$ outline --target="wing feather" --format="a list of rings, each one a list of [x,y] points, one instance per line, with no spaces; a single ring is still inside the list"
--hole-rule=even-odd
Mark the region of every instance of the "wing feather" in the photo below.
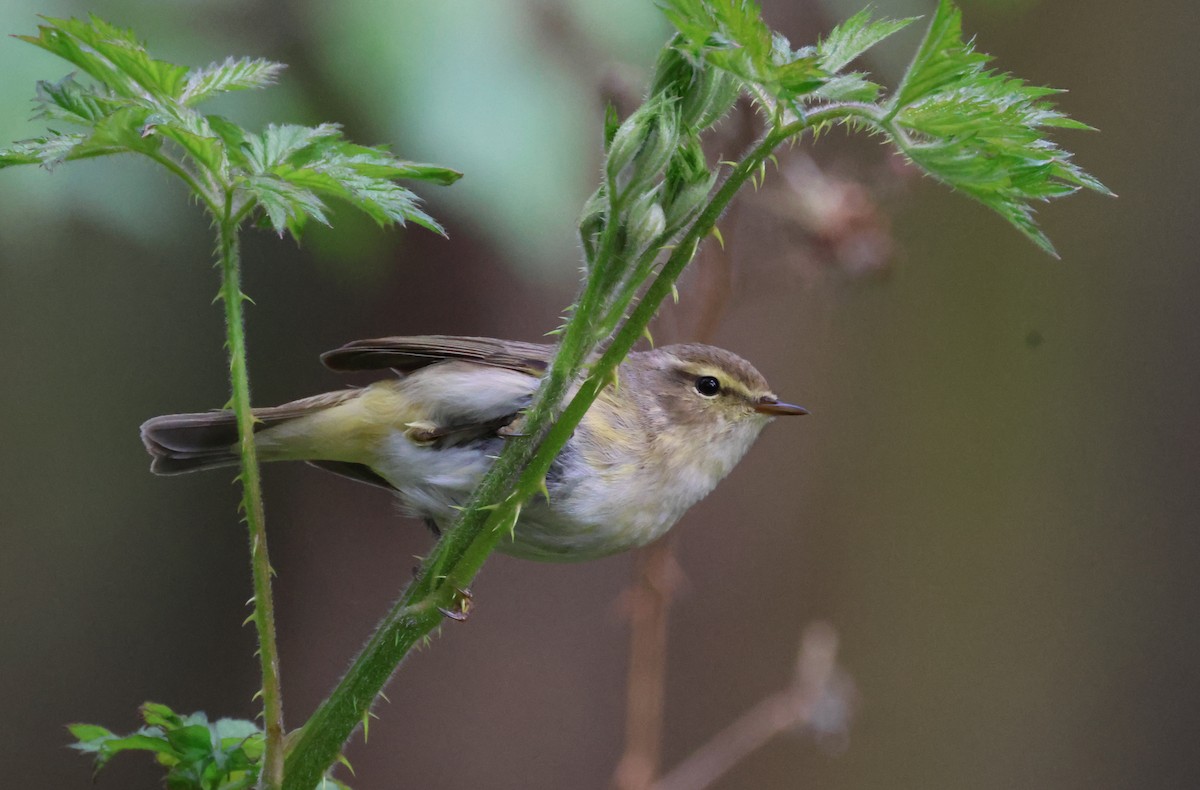
[[[459,360],[512,370],[540,377],[545,371],[553,354],[553,347],[549,345],[475,337],[430,335],[426,336],[393,337],[355,341],[321,355],[321,361],[331,369],[337,371],[392,369],[405,374],[442,361]]]

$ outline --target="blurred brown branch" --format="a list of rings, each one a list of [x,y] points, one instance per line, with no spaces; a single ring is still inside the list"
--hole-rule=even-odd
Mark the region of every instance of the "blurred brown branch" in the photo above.
[[[791,684],[762,700],[707,742],[660,780],[650,786],[654,790],[700,790],[709,787],[738,763],[777,735],[798,729],[808,730],[820,735],[844,736],[856,700],[853,682],[836,664],[838,637],[832,626],[820,621],[807,627],[802,635],[796,669]]]
[[[624,599],[630,623],[630,659],[628,675],[625,749],[614,776],[614,786],[619,790],[644,790],[651,787],[660,770],[667,646],[667,627],[669,604],[682,575],[672,553],[672,540],[668,537],[636,552],[634,580]]]

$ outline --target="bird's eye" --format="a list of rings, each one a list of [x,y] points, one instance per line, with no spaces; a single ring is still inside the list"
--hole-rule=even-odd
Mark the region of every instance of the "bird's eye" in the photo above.
[[[710,376],[700,376],[695,383],[695,388],[698,393],[706,397],[714,397],[719,394],[721,387],[720,383],[717,378]]]

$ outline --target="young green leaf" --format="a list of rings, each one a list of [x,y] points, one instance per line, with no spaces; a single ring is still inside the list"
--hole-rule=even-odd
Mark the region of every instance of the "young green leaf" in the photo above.
[[[247,155],[253,172],[260,173],[268,172],[274,167],[287,163],[293,163],[296,158],[308,159],[312,157],[300,157],[305,151],[315,155],[320,152],[313,146],[323,141],[333,141],[341,139],[340,125],[327,123],[314,127],[310,127],[288,124],[277,125],[272,123],[259,135],[252,136],[247,139]]]
[[[187,75],[187,68],[150,57],[142,44],[138,42],[131,31],[117,28],[92,15],[89,20],[45,18],[50,26],[42,26],[40,37],[20,37],[75,63],[118,94],[133,98],[151,97],[162,100],[174,99],[181,90]]]
[[[1088,128],[1064,115],[1044,99],[1058,91],[1029,85],[1017,78],[986,68],[991,59],[963,41],[961,12],[948,0],[941,1],[916,57],[888,105],[882,123],[904,155],[934,177],[988,205],[1050,254],[1056,254],[1049,240],[1034,222],[1032,202],[1064,197],[1082,187],[1110,195],[1107,188],[1071,161],[1071,155],[1046,138],[1043,128]]]
[[[68,730],[79,742],[76,746],[82,749],[89,750],[92,743],[114,737],[112,732],[101,726],[87,724],[77,723],[68,725]]]
[[[231,57],[220,63],[215,63],[199,69],[193,69],[187,73],[186,82],[179,99],[182,103],[191,105],[225,92],[262,88],[272,85],[276,82],[280,73],[286,68],[285,64],[269,61],[264,59],[243,57],[236,59]]]
[[[223,174],[228,170],[225,141],[208,127],[207,120],[201,118],[203,130],[185,128],[183,125],[158,116],[149,116],[141,134],[147,137],[155,134],[166,138],[178,145],[200,170]]]
[[[785,38],[772,32],[762,19],[758,6],[751,0],[667,0],[663,7],[664,13],[681,33],[680,48],[737,77],[756,97],[789,104],[820,87],[829,76],[812,52],[793,52]]]
[[[90,126],[126,104],[122,101],[77,82],[73,73],[56,83],[39,81],[36,88],[37,94],[35,100],[39,108],[35,117],[51,121],[61,121],[83,126]]]
[[[152,753],[159,764],[167,768],[166,786],[175,790],[248,790],[257,784],[265,739],[261,729],[252,721],[223,719],[211,724],[203,711],[182,716],[161,703],[146,703],[140,708],[145,725],[131,735],[119,736],[97,725],[73,724],[68,729],[78,740],[72,748],[95,755],[96,771],[100,770],[117,754],[127,751],[144,751]]]
[[[0,149],[0,168],[22,164],[40,164],[49,171],[68,158],[88,138],[81,134],[55,134],[49,136],[20,141],[5,149]]]
[[[41,164],[49,169],[65,160],[129,151],[150,156],[185,180],[210,211],[242,219],[260,209],[264,222],[277,232],[299,233],[309,219],[328,224],[322,196],[347,201],[384,225],[412,221],[443,234],[442,227],[420,208],[415,194],[393,182],[402,178],[452,184],[462,174],[446,168],[400,160],[385,149],[359,146],[346,141],[336,123],[310,127],[275,123],[255,135],[222,117],[198,113],[192,106],[219,93],[264,87],[273,83],[285,66],[259,58],[230,58],[193,71],[151,57],[130,31],[117,28],[93,16],[87,20],[46,18],[37,36],[21,37],[68,60],[92,77],[97,84],[82,84],[71,75],[57,83],[41,82],[38,86],[39,117],[84,127],[84,134],[54,133],[0,150],[0,168],[17,164]]]
[[[241,183],[242,190],[251,197],[263,211],[270,227],[281,236],[291,229],[291,224],[306,218],[314,219],[323,224],[329,224],[325,214],[325,207],[316,194],[272,174],[260,174],[247,177]]]
[[[828,101],[837,101],[870,103],[876,101],[882,91],[882,86],[869,80],[863,72],[851,72],[832,77],[812,93],[814,97]]]
[[[872,20],[871,9],[864,9],[833,29],[828,36],[817,44],[817,60],[820,67],[831,73],[839,72],[873,46],[916,21],[915,17],[892,20],[888,19]]]

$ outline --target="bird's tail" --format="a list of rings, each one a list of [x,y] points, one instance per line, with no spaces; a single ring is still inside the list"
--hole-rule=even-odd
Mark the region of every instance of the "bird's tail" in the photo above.
[[[140,432],[143,443],[152,458],[151,472],[161,475],[174,475],[235,465],[239,462],[237,422],[234,412],[227,410],[185,414],[162,415],[149,420],[141,426]],[[360,390],[344,390],[303,399],[280,406],[253,410],[256,434],[333,407],[359,395]],[[259,460],[268,461],[289,457],[278,442],[259,440]]]

